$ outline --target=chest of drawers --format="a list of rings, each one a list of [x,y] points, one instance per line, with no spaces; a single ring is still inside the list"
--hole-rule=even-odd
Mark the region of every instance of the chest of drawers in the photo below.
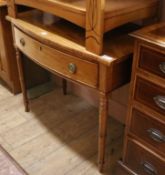
[[[163,175],[165,172],[165,23],[161,23],[146,28],[134,33],[133,35],[136,39],[135,48],[135,52],[131,84],[129,104],[129,108],[128,112],[127,121],[125,145],[123,160],[123,167],[126,166],[131,170],[130,173],[135,171],[135,174],[144,175]]]

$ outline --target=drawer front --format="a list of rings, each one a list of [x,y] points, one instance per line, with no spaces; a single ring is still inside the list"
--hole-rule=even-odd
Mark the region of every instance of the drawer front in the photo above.
[[[141,147],[138,143],[139,142],[131,141],[133,140],[128,140],[127,146],[127,150],[126,154],[125,161],[124,163],[131,169],[136,173],[140,175],[164,175],[165,171],[165,162],[164,158],[161,157],[153,154],[146,148]]]
[[[149,107],[155,110],[163,115],[165,115],[165,89],[158,86],[154,84],[140,78],[137,78],[136,83],[135,95],[135,99],[141,103],[144,104]]]
[[[132,114],[132,116],[130,128],[130,132],[137,136],[141,139],[148,143],[154,147],[160,152],[163,154],[165,154],[165,123],[161,123],[158,121],[150,117],[135,109],[133,109]]]
[[[150,72],[159,76],[165,78],[165,55],[161,53],[157,52],[153,50],[147,49],[149,48],[142,47],[141,49],[141,53],[139,63],[139,67]]]
[[[14,28],[16,46],[26,55],[31,59],[37,63],[51,71],[58,73],[68,78],[82,83],[92,87],[96,87],[98,82],[98,64],[94,63],[77,58],[66,54],[56,50],[41,43],[33,39],[22,32],[16,28]]]

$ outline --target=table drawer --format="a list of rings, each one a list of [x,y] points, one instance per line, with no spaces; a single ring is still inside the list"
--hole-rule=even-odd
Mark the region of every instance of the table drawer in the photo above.
[[[72,80],[74,80],[82,83],[92,87],[96,87],[98,82],[98,64],[77,58],[67,54],[61,52],[53,48],[47,46],[39,42],[25,34],[16,28],[14,28],[16,46],[26,55],[31,59],[40,65],[49,70],[60,74]]]
[[[164,168],[165,162],[164,158],[157,155],[158,154],[153,154],[150,150],[144,147],[141,147],[139,143],[135,141],[131,140],[128,140],[127,145],[127,150],[126,154],[125,161],[124,163],[131,169],[136,173],[140,175],[164,175]]]
[[[139,67],[150,72],[159,76],[165,78],[165,55],[156,51],[148,49],[149,48],[141,47],[141,53],[139,63]]]
[[[165,123],[161,123],[158,121],[154,119],[135,109],[133,109],[132,113],[132,117],[130,127],[130,132],[137,136],[141,139],[148,143],[154,147],[155,147],[155,149],[163,154],[165,154]]]
[[[138,101],[143,104],[144,104],[149,107],[155,110],[163,115],[165,115],[165,89],[161,87],[147,81],[143,79],[138,77],[136,81],[135,98]]]

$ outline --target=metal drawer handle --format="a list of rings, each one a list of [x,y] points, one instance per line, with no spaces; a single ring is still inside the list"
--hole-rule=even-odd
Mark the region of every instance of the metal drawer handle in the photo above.
[[[157,142],[162,143],[164,143],[165,141],[165,135],[162,135],[164,134],[159,131],[159,130],[152,128],[148,129],[147,131],[149,134],[150,138]]]
[[[150,175],[157,175],[158,174],[156,169],[153,165],[146,161],[142,163],[142,167],[144,171]]]
[[[25,45],[25,41],[22,37],[20,40],[20,44],[24,47]]]
[[[162,62],[159,66],[159,67],[161,71],[161,72],[165,74],[165,62]]]
[[[73,74],[76,73],[77,68],[75,64],[74,63],[70,63],[68,66],[69,72]]]
[[[164,110],[165,110],[165,96],[161,96],[159,95],[153,98],[157,106]]]

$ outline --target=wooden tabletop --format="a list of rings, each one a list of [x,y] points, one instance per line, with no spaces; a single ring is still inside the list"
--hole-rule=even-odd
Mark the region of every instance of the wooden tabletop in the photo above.
[[[4,0],[0,0],[0,7],[5,6],[6,6],[6,1]]]
[[[85,47],[85,30],[79,27],[74,25],[71,23],[61,19],[50,25],[44,25],[45,18],[44,20],[44,14],[38,11],[29,12],[23,13],[16,19],[8,17],[8,19],[12,21],[12,23],[25,32],[45,44],[49,44],[49,46],[55,47],[59,49],[64,52],[69,52],[76,56],[80,57],[84,59],[90,59],[94,61],[101,62],[109,65],[116,60],[123,58],[133,53],[133,38],[127,35],[127,33],[132,32],[132,27],[134,30],[135,26],[133,25],[118,29],[114,31],[113,30],[105,35],[104,44],[104,51],[102,56],[99,56],[87,51]]]
[[[160,22],[162,23],[159,23],[152,25],[148,27],[146,27],[142,29],[137,31],[132,34],[130,34],[136,38],[147,41],[148,42],[164,47],[165,47],[165,22]]]

